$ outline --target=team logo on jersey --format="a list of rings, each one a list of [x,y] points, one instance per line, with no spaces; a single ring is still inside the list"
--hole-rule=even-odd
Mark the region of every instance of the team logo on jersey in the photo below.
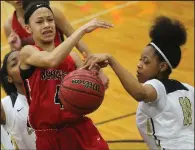
[[[42,5],[40,4],[35,5],[38,7]]]
[[[67,74],[68,73],[62,70],[46,70],[42,72],[41,75],[41,80],[63,80],[63,79]]]
[[[22,109],[17,109],[18,113],[19,112],[25,107],[20,108]]]

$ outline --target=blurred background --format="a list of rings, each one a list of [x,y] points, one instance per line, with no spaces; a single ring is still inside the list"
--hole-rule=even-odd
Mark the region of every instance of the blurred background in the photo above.
[[[93,53],[110,53],[126,68],[135,76],[136,74],[136,67],[141,53],[143,49],[150,41],[148,34],[148,30],[154,18],[159,15],[164,15],[178,19],[183,22],[186,27],[187,27],[188,37],[187,43],[182,48],[182,59],[178,68],[174,70],[171,77],[194,86],[194,1],[115,1],[51,1],[51,5],[61,10],[73,26],[76,29],[93,18],[98,18],[112,23],[116,26],[109,30],[105,30],[99,29],[83,37],[83,40]],[[115,149],[121,150],[128,149],[136,150],[147,149],[147,148],[140,135],[137,129],[135,119],[135,114],[138,103],[125,91],[111,68],[108,67],[104,69],[105,74],[109,77],[110,81],[109,89],[106,91],[106,95],[103,103],[99,109],[93,113],[89,115],[97,126],[104,138],[108,141],[110,149],[114,150]],[[14,10],[11,5],[1,1],[1,62],[3,59],[5,54],[10,50],[4,32],[3,26],[8,16],[12,15]],[[6,95],[1,88],[1,99]]]

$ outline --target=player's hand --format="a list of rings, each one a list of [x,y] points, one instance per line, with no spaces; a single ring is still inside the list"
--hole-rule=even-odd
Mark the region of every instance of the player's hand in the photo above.
[[[109,60],[110,55],[108,54],[93,54],[87,58],[84,63],[84,66],[81,68],[85,69],[83,68],[87,69],[86,68],[90,69],[93,68],[94,65],[97,64],[102,68],[106,67],[109,63],[108,58]]]
[[[21,40],[19,36],[13,31],[12,31],[8,37],[8,42],[10,45],[12,50],[20,50],[21,48]]]
[[[101,70],[100,72],[101,67],[102,69],[103,67],[108,65],[108,61],[107,60],[102,63],[97,64],[97,63],[93,66],[92,66],[91,70],[94,70],[99,71],[98,75],[99,77],[102,81],[104,85],[104,86],[106,90],[109,86],[109,79]],[[83,64],[84,63],[87,61],[88,57],[86,53],[84,51],[83,55],[83,59],[82,57]]]
[[[109,81],[110,81],[108,77],[109,76],[107,76],[101,71],[100,70],[98,77],[99,75],[99,77],[102,81],[105,88],[106,89],[108,89],[109,85]]]
[[[98,20],[96,18],[90,21],[84,25],[83,24],[83,29],[85,33],[89,33],[93,31],[98,28],[103,28],[108,29],[114,26],[114,25],[107,22]]]

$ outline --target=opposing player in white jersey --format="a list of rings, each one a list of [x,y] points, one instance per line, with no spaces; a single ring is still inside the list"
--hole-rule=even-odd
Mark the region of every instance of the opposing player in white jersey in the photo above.
[[[156,17],[156,19],[149,31],[149,34],[151,41],[144,49],[137,67],[137,75],[138,81],[124,68],[120,65],[118,61],[109,54],[95,54],[86,59],[84,68],[91,68],[94,64],[98,63],[105,67],[108,63],[117,75],[126,91],[139,103],[136,116],[136,120],[137,126],[144,140],[150,149],[194,149],[194,87],[169,78],[173,68],[174,69],[178,66],[181,58],[181,51],[180,46],[186,43],[187,36],[186,29],[180,21],[171,19],[164,16]],[[143,85],[139,83],[144,83]]]
[[[1,71],[1,79],[2,85],[7,95],[9,95],[2,99],[1,100],[1,107],[2,105],[1,112],[1,124],[6,131],[14,138],[19,149],[36,149],[35,140],[35,135],[34,130],[29,127],[27,122],[28,110],[29,109],[27,100],[24,94],[23,86],[22,81],[20,77],[19,70],[19,51],[14,51],[16,52],[11,52],[6,55],[4,59],[3,64]]]
[[[11,138],[10,134],[8,134],[6,130],[1,126],[1,149],[5,150],[8,149],[14,149],[14,147],[11,142]]]

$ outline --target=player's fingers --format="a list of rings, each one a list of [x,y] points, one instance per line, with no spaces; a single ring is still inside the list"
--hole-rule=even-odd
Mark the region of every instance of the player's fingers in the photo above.
[[[85,60],[83,67],[80,68],[82,69],[87,69],[90,65],[91,63],[91,59],[87,58],[89,59]]]
[[[99,21],[96,23],[101,24],[107,26],[114,27],[114,25],[105,21]]]
[[[89,69],[92,69],[93,66],[98,63],[98,58],[94,58],[90,63]]]
[[[99,71],[101,68],[97,63],[94,65],[96,70]]]
[[[96,62],[92,62],[89,67],[89,71],[90,70],[94,67],[95,63]]]
[[[92,55],[88,57],[87,57],[85,62],[84,64],[85,66],[88,62],[88,64],[91,63],[92,60],[94,60],[94,56]]]
[[[85,65],[81,67],[79,68],[81,69],[87,69],[87,66]]]
[[[94,63],[93,64],[93,59],[89,59],[87,62],[87,64],[86,64],[89,70],[93,67]],[[90,66],[91,66],[91,67],[90,68]]]
[[[99,24],[98,22],[98,27],[100,28],[104,28],[108,29],[112,27],[113,26],[111,26],[104,24]]]

